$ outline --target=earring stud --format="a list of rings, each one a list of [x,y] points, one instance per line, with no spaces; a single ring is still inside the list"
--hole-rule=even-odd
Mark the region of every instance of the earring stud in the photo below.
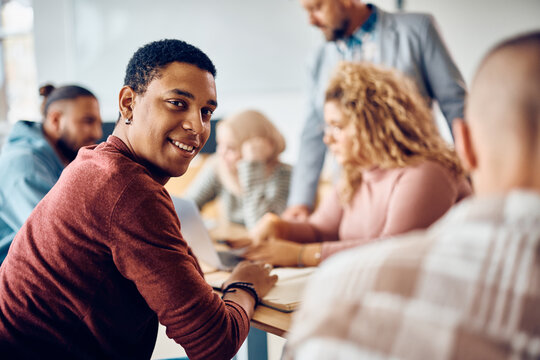
[[[132,122],[133,121],[129,118],[127,118],[126,120],[125,118],[125,123],[126,125],[130,125]]]

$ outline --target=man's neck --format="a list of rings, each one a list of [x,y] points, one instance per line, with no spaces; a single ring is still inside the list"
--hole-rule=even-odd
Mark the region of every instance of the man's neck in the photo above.
[[[351,7],[352,5],[350,20],[350,25],[346,35],[350,36],[356,32],[368,19],[372,13],[372,9],[364,2],[357,2],[353,1]]]

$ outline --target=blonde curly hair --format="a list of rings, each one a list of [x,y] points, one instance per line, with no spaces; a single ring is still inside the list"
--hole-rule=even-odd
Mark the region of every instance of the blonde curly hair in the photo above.
[[[397,71],[366,63],[352,62],[343,62],[338,65],[327,87],[325,100],[338,102],[344,117],[350,121],[354,121],[354,131],[353,144],[350,157],[343,165],[343,180],[340,190],[340,194],[345,202],[349,202],[362,181],[362,171],[374,166],[386,169],[400,167],[413,166],[427,160],[431,160],[440,164],[451,171],[456,176],[463,175],[463,169],[455,152],[441,137],[436,126],[431,112],[425,100],[420,94],[412,80]]]

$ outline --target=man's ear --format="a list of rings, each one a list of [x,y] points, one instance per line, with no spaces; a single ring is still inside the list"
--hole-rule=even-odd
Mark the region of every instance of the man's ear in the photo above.
[[[54,139],[55,141],[60,138],[60,137],[62,126],[61,122],[62,118],[62,113],[60,110],[56,109],[51,109],[47,114],[47,120],[46,118],[47,125],[48,135]]]
[[[456,151],[461,160],[462,164],[467,172],[471,172],[477,168],[477,156],[475,152],[471,137],[470,128],[467,124],[464,119],[456,118],[453,122],[452,127],[455,140],[455,145]]]
[[[127,86],[123,86],[119,94],[119,108],[121,115],[123,119],[132,119],[133,115],[133,108],[135,100],[135,96],[136,94],[131,87]]]

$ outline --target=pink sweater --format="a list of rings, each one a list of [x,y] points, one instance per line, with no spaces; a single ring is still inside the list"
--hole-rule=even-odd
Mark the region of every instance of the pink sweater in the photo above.
[[[292,240],[305,242],[310,234],[319,241],[323,241],[321,258],[324,259],[339,251],[371,242],[379,238],[400,234],[411,230],[426,228],[442,216],[449,208],[472,192],[469,183],[464,177],[456,178],[445,168],[437,163],[429,161],[416,166],[384,170],[376,169],[363,173],[363,183],[356,192],[350,204],[345,205],[340,201],[336,188],[325,197],[306,223],[293,223],[286,236]]]
[[[37,206],[14,240],[6,259],[0,268],[0,354],[4,358],[106,359],[110,358],[149,359],[153,350],[157,333],[158,319],[167,329],[167,335],[184,347],[190,359],[222,359],[232,357],[244,340],[249,329],[249,318],[241,306],[229,301],[223,302],[205,281],[197,262],[180,233],[180,224],[169,195],[146,168],[137,162],[121,140],[111,135],[106,143],[82,149],[76,160],[65,169],[58,182]]]

